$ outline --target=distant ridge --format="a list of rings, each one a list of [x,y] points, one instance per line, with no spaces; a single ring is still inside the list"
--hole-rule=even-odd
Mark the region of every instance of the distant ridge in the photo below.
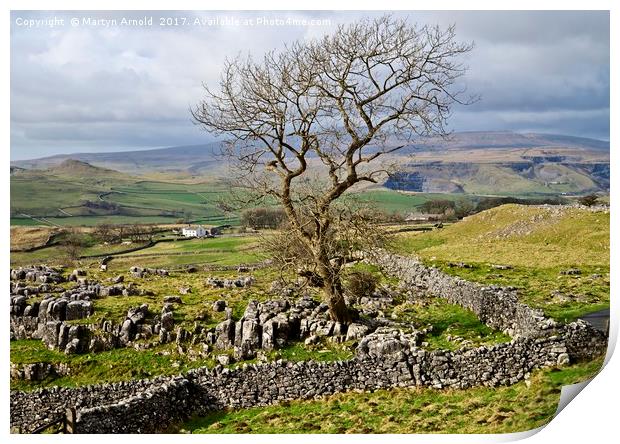
[[[156,171],[184,171],[199,163],[204,167],[215,167],[220,160],[216,157],[219,150],[220,142],[206,144],[171,147],[146,150],[123,151],[119,152],[85,153],[62,154],[35,159],[15,161],[11,162],[11,166],[32,169],[49,169],[61,164],[68,159],[85,162],[93,166],[115,170],[127,173],[136,173]]]
[[[47,169],[61,164],[68,159],[84,162],[96,167],[111,169],[131,174],[153,172],[182,172],[186,174],[201,174],[220,170],[224,164],[217,155],[220,151],[221,141],[206,144],[117,152],[61,154],[38,159],[14,161],[10,163],[12,167],[32,169]],[[429,137],[404,148],[398,154],[404,154],[421,151],[440,152],[445,150],[453,152],[472,150],[492,150],[495,156],[501,155],[501,150],[538,148],[543,149],[565,149],[596,153],[598,157],[609,152],[609,142],[593,139],[569,136],[532,133],[524,134],[507,131],[471,131],[454,133],[446,139],[438,137]]]
[[[440,137],[430,137],[413,144],[413,147],[420,149],[472,149],[495,148],[577,148],[591,150],[609,150],[610,145],[608,141],[578,137],[562,135],[531,133],[517,133],[509,131],[470,131],[454,133],[448,136],[447,140]]]

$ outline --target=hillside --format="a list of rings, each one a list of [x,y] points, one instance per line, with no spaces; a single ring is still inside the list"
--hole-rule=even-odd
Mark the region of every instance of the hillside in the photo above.
[[[608,211],[593,211],[574,207],[558,206],[529,206],[509,204],[487,210],[464,219],[441,230],[420,234],[408,234],[403,236],[403,249],[415,251],[425,258],[441,261],[507,264],[514,266],[562,266],[567,267],[588,264],[609,266],[609,254],[610,216]]]
[[[72,178],[90,179],[98,177],[112,178],[115,177],[127,177],[120,172],[110,169],[92,165],[86,162],[74,159],[67,159],[56,165],[54,165],[47,169],[46,173],[56,176],[64,176]]]
[[[400,253],[415,254],[425,261],[451,274],[488,285],[493,284],[517,287],[523,302],[542,309],[548,315],[560,320],[571,319],[609,306],[610,234],[610,215],[608,210],[589,210],[575,207],[504,205],[473,215],[443,229],[425,233],[409,233],[400,235],[395,248]]]
[[[443,192],[452,193],[507,195],[567,195],[601,191],[605,192],[609,190],[610,178],[609,161],[598,161],[587,163],[567,161],[554,161],[522,159],[510,162],[505,161],[499,162],[477,161],[471,159],[451,162],[436,160],[415,162],[404,164],[401,170],[394,174],[384,183],[387,188],[404,191],[439,193]]]
[[[178,173],[195,174],[210,170],[221,168],[221,161],[217,156],[219,152],[219,143],[208,144],[130,151],[95,153],[78,153],[58,155],[38,159],[15,161],[10,164],[14,167],[33,169],[46,169],[55,167],[70,159],[88,163],[94,166],[110,169],[132,174],[140,174],[165,171]]]
[[[413,144],[412,148],[424,150],[464,149],[482,149],[521,148],[574,148],[605,151],[609,149],[609,142],[593,139],[562,135],[531,133],[517,133],[509,131],[465,131],[451,134],[447,140],[439,137],[430,137]]]
[[[398,151],[402,163],[407,163],[411,154],[425,163],[433,161],[489,163],[524,161],[575,162],[589,163],[609,161],[609,142],[585,138],[555,135],[537,134],[520,134],[507,131],[471,132],[452,133],[448,138],[431,137],[418,140]],[[62,154],[38,159],[12,161],[10,166],[34,169],[45,169],[59,164],[68,159],[79,160],[97,166],[125,172],[182,171],[196,174],[216,169],[224,163],[219,156],[221,149],[220,141],[206,144],[119,152]]]
[[[199,222],[218,224],[230,222],[231,216],[218,208],[218,204],[225,194],[226,188],[217,181],[206,181],[187,183],[176,181],[146,181],[126,174],[91,166],[87,163],[70,161],[46,170],[28,170],[11,176],[11,225],[87,226],[103,223],[125,224],[138,223],[174,223],[182,218],[190,218]]]

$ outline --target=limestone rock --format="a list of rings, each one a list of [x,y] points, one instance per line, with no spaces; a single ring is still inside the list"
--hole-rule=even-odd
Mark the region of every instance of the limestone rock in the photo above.
[[[82,300],[70,301],[66,306],[66,314],[65,319],[68,320],[82,319],[90,316],[94,311],[93,305],[91,301]]]
[[[168,296],[164,297],[164,303],[173,303],[182,304],[182,301],[180,297],[178,296],[170,295],[172,296]]]
[[[172,331],[174,327],[174,322],[173,313],[169,311],[163,314],[161,318],[161,328],[166,330],[168,331]]]
[[[348,329],[346,335],[346,340],[348,341],[361,339],[369,333],[370,328],[365,325],[356,323],[353,323],[348,326]]]
[[[227,306],[226,301],[222,300],[218,300],[214,302],[212,307],[213,311],[217,312],[221,312],[225,310]]]
[[[215,347],[219,349],[227,349],[233,347],[235,338],[235,323],[231,319],[227,319],[216,326],[215,333],[216,338]]]
[[[557,361],[557,365],[560,366],[564,366],[569,364],[570,363],[570,359],[568,354],[566,353],[562,353],[558,355]]]
[[[133,340],[135,332],[135,328],[134,324],[130,319],[126,319],[123,323],[120,330],[119,339],[122,345],[125,345],[132,340]]]
[[[127,314],[127,319],[131,320],[132,324],[138,324],[143,322],[146,318],[148,314],[148,304],[142,304],[141,306],[130,309]]]

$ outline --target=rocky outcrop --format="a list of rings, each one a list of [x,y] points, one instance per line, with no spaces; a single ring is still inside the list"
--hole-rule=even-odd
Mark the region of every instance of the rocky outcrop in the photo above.
[[[242,276],[235,279],[228,279],[216,277],[210,277],[206,279],[205,284],[214,288],[225,288],[229,289],[234,288],[241,288],[250,287],[254,282],[254,278],[251,276]]]
[[[24,380],[30,382],[36,382],[43,381],[48,378],[54,378],[65,376],[70,373],[70,369],[68,365],[62,363],[56,364],[41,362],[33,363],[17,365],[12,363],[10,373],[12,380]]]
[[[62,275],[61,275],[59,270],[43,265],[37,265],[39,266],[23,267],[10,270],[10,280],[17,281],[22,280],[44,284],[58,283],[66,281]]]
[[[76,269],[72,271],[68,278],[68,281],[76,281],[76,282],[86,275],[86,271],[82,269]]]
[[[218,300],[214,302],[212,306],[212,310],[215,312],[222,312],[226,310],[227,304],[225,300]]]
[[[362,358],[370,357],[374,359],[395,360],[403,360],[405,355],[409,352],[413,351],[419,344],[422,333],[418,331],[414,331],[407,333],[394,328],[384,327],[379,327],[376,331],[371,334],[364,337],[360,342],[357,348],[357,354]]]
[[[136,266],[132,266],[129,270],[130,274],[134,277],[143,278],[149,275],[164,276],[168,276],[169,272],[164,269],[144,268]]]
[[[327,311],[327,305],[319,303],[310,298],[301,298],[292,305],[287,299],[270,300],[260,303],[256,301],[250,301],[241,319],[235,323],[230,319],[225,320],[216,327],[214,334],[214,345],[216,349],[227,349],[232,348],[236,359],[253,359],[259,349],[271,350],[285,346],[290,341],[301,340],[313,336],[319,337],[336,336],[344,340],[346,333],[346,327],[330,320]],[[220,304],[214,304],[214,310],[222,308]]]
[[[88,318],[94,311],[92,303],[89,299],[77,299],[79,295],[74,295],[70,298],[65,296],[61,297],[49,296],[40,302],[36,301],[29,302],[25,296],[11,296],[10,320],[11,334],[11,339],[43,339],[47,346],[64,350],[67,344],[68,333],[70,326],[64,322],[74,320]],[[63,330],[63,335],[59,336],[62,324],[67,326]],[[71,340],[75,339],[77,333],[74,328]]]

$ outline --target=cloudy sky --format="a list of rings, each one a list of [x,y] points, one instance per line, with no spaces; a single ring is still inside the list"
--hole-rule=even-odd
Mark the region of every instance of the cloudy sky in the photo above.
[[[115,151],[202,143],[210,139],[190,121],[189,109],[202,97],[202,83],[215,84],[225,57],[250,53],[259,57],[266,51],[280,48],[287,42],[315,37],[332,31],[338,24],[381,13],[347,12],[125,12],[12,12],[11,24],[11,156],[13,160],[40,157],[59,153]],[[480,95],[481,100],[473,105],[455,108],[449,127],[455,131],[488,130],[506,130],[574,135],[609,140],[609,16],[607,12],[493,12],[398,12],[413,22],[456,26],[457,37],[463,41],[474,41],[475,48],[465,62],[471,67],[466,78],[469,91]],[[140,19],[149,19],[142,25],[123,22],[123,18]]]

